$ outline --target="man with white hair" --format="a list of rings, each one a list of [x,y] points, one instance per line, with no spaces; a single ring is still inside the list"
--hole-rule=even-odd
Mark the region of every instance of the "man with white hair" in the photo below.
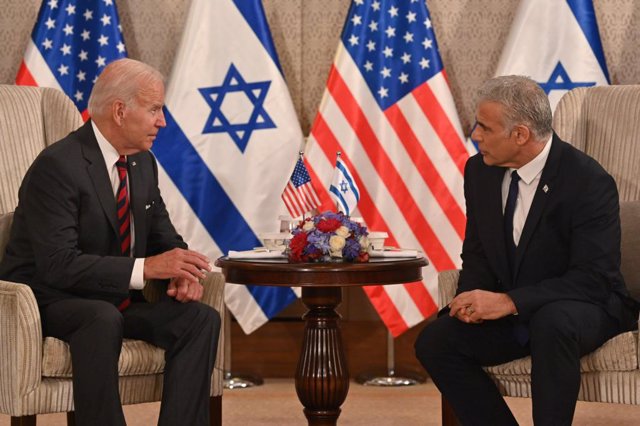
[[[211,267],[205,255],[190,250],[174,229],[159,190],[156,160],[149,151],[160,128],[166,125],[163,112],[164,86],[162,75],[150,66],[131,59],[121,59],[108,65],[97,80],[89,101],[90,120],[76,131],[42,151],[28,171],[21,186],[9,242],[0,269],[1,279],[26,283],[31,286],[40,309],[44,335],[56,337],[69,343],[72,357],[75,414],[77,425],[125,425],[118,389],[118,360],[123,338],[140,339],[165,349],[166,364],[159,425],[209,425],[209,392],[220,327],[220,316],[214,309],[199,302],[203,293],[200,281]],[[141,291],[147,279],[167,280],[166,294],[158,303],[148,304],[142,296]]]

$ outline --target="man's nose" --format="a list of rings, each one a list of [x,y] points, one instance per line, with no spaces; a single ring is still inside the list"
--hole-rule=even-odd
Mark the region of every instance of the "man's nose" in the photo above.
[[[166,127],[166,121],[164,113],[164,109],[162,109],[160,110],[160,114],[157,118],[156,125],[158,127],[162,127],[162,128]]]

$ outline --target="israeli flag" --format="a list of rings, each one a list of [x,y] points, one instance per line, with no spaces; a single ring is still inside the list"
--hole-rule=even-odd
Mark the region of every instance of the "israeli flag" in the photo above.
[[[526,75],[538,82],[548,95],[553,111],[563,94],[574,88],[609,84],[609,78],[592,0],[522,0],[519,6],[496,71],[496,75]]]
[[[337,210],[342,212],[348,216],[352,215],[360,198],[360,195],[358,187],[354,179],[347,166],[342,159],[343,158],[338,157],[331,184],[329,191],[333,199],[336,204]]]
[[[294,168],[302,140],[302,132],[279,63],[261,2],[257,0],[193,0],[166,94],[166,128],[159,133],[153,148],[160,166],[160,185],[173,223],[192,248],[209,256],[212,260],[233,250],[246,250],[262,245],[258,237],[262,232],[273,232],[279,229],[278,216],[288,214],[280,196]],[[246,333],[250,333],[298,297],[294,291],[285,287],[246,286],[226,283],[225,303]]]

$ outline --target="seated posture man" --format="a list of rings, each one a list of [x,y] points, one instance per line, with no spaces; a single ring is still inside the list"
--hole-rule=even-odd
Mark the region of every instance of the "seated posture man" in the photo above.
[[[1,279],[26,283],[32,287],[40,309],[44,335],[57,337],[69,343],[72,358],[75,413],[77,425],[125,425],[118,389],[118,360],[123,338],[140,339],[165,349],[166,365],[159,425],[209,425],[209,405],[210,378],[215,359],[220,323],[219,313],[199,301],[204,293],[199,281],[210,268],[207,257],[189,249],[172,226],[158,187],[157,164],[149,151],[160,128],[166,125],[163,113],[164,91],[163,79],[158,71],[138,61],[122,59],[108,65],[97,80],[89,101],[91,120],[76,131],[42,151],[28,171],[21,186],[9,242],[0,270]],[[140,293],[146,279],[163,279],[168,281],[165,297],[156,304],[146,303]]]
[[[436,321],[424,328],[415,345],[417,356],[464,425],[515,425],[516,421],[491,379],[482,371],[482,366],[496,365],[528,355],[532,357],[533,418],[536,425],[570,425],[572,420],[580,384],[579,359],[615,335],[635,327],[638,312],[636,304],[628,295],[620,270],[620,227],[618,194],[614,180],[596,161],[558,138],[551,129],[552,116],[547,96],[533,80],[518,76],[506,76],[488,80],[480,90],[476,114],[477,125],[473,133],[481,153],[469,159],[465,167],[466,232],[462,253],[463,262],[457,295]]]

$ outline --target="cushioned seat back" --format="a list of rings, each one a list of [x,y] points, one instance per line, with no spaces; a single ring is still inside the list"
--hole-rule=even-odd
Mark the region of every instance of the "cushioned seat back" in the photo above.
[[[640,200],[640,85],[629,85],[625,86],[610,86],[574,89],[563,96],[554,115],[554,128],[560,137],[595,158],[616,180],[621,200]]]
[[[82,119],[76,107],[65,94],[56,89],[6,85],[0,85],[0,261],[2,258],[9,234],[13,212],[18,202],[18,190],[25,173],[35,158],[42,149],[65,136],[82,124]]]
[[[629,85],[625,86],[611,86],[574,89],[563,96],[554,115],[554,128],[560,137],[595,158],[615,179],[620,193],[622,230],[622,271],[628,289],[636,299],[640,301],[640,263],[637,259],[640,251],[640,194],[640,85]]]
[[[82,123],[82,119],[76,107],[66,95],[56,89],[6,85],[0,85],[0,215],[12,212],[17,204],[17,195],[19,186],[26,171],[35,158],[42,149],[65,136],[71,131],[79,127]]]

